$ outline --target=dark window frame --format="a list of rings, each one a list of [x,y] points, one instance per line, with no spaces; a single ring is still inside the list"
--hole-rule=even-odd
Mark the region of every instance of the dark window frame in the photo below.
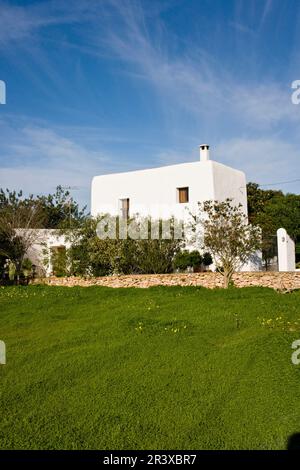
[[[177,202],[182,204],[183,203],[189,203],[189,187],[178,187],[177,190]]]

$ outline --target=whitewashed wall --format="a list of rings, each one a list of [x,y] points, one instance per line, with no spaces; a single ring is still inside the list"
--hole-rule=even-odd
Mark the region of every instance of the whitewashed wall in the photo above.
[[[213,161],[208,160],[137,171],[97,176],[93,178],[91,192],[91,215],[95,216],[102,213],[109,213],[113,215],[118,215],[120,210],[120,199],[130,198],[130,215],[139,213],[140,215],[167,218],[173,215],[178,218],[183,218],[189,210],[195,210],[198,202],[202,202],[206,200],[223,200],[227,198],[233,198],[235,204],[242,204],[247,215],[246,179],[244,173]],[[177,202],[177,189],[181,187],[189,187],[189,204],[184,204]]]
[[[278,271],[295,271],[295,243],[290,237],[287,232],[284,228],[277,229],[278,260]]]
[[[69,249],[71,245],[62,234],[61,236],[58,231],[54,229],[41,229],[39,230],[34,230],[36,233],[35,242],[29,250],[25,257],[30,259],[33,264],[37,266],[39,273],[44,273],[47,277],[52,273],[51,256],[50,258],[51,248],[54,247],[58,247],[63,246]],[[45,266],[45,261],[47,262]]]

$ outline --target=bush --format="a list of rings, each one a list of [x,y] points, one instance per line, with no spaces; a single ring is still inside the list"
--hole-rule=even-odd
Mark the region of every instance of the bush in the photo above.
[[[196,268],[200,268],[203,262],[203,258],[199,252],[200,251],[195,250],[193,251],[191,251],[189,255],[190,265],[191,267]]]
[[[101,239],[97,237],[96,231],[97,223],[101,218],[96,219],[88,219],[83,227],[72,234],[74,238],[70,237],[72,244],[70,251],[70,269],[73,275],[85,275],[100,276],[112,274],[151,274],[168,273],[173,271],[173,260],[180,248],[181,240],[175,239],[151,239],[150,234],[150,227],[148,224],[149,234],[149,238],[136,240],[131,238],[122,239],[118,238],[114,239]],[[143,219],[134,219],[138,227],[143,221]],[[171,234],[173,229],[172,220],[171,222]],[[160,230],[162,223],[160,220]]]
[[[71,275],[78,276],[103,276],[111,274],[113,270],[108,253],[107,241],[103,240],[99,240],[96,238],[84,239],[78,244],[71,247],[69,251],[69,270]]]
[[[207,267],[213,263],[212,257],[210,253],[209,252],[205,252],[203,255],[203,261],[202,259],[203,265]]]
[[[203,267],[206,267],[212,264],[212,259],[211,255],[207,252],[202,255],[196,249],[190,252],[187,250],[181,250],[175,257],[173,263],[174,269],[178,269],[181,271],[185,271],[188,267],[192,267],[194,271],[203,271]]]
[[[174,259],[173,265],[175,269],[180,269],[178,270],[183,271],[186,270],[190,265],[191,267],[190,260],[190,253],[187,251],[189,250],[183,250],[178,253]]]
[[[8,276],[10,281],[14,281],[15,279],[16,272],[16,268],[15,263],[14,263],[11,261],[9,261],[8,268]]]
[[[68,274],[68,270],[67,251],[64,246],[63,248],[59,247],[54,249],[51,252],[51,261],[53,274],[58,277],[62,277],[67,275]]]
[[[32,276],[33,266],[31,260],[27,258],[25,258],[22,264],[22,273],[25,279],[27,279]]]
[[[179,249],[178,242],[177,240],[140,240],[137,244],[137,252],[135,257],[136,261],[135,266],[140,273],[150,274],[169,273],[173,271],[173,260]]]

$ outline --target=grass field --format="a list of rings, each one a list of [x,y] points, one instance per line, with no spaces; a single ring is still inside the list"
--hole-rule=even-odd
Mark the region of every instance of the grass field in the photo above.
[[[28,287],[0,288],[0,338],[7,343],[7,364],[0,367],[0,449],[284,449],[289,435],[300,431],[300,367],[291,363],[291,343],[300,336],[300,291],[284,295],[268,289],[257,288],[220,290],[208,290],[201,288],[159,287],[148,289],[73,288],[32,286]]]

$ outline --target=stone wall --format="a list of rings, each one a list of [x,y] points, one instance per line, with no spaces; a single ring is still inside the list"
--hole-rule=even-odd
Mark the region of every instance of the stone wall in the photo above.
[[[94,285],[111,287],[115,288],[124,287],[148,288],[148,287],[161,285],[166,286],[201,286],[209,288],[222,287],[223,283],[222,277],[219,273],[208,272],[204,273],[176,274],[142,275],[128,275],[112,276],[93,278],[81,278],[77,277],[59,278],[52,277],[42,280],[49,285],[66,286],[70,287],[77,286],[90,286]],[[300,272],[244,272],[240,273],[235,273],[233,277],[235,287],[261,286],[282,290],[290,290],[300,288]],[[37,279],[35,283],[41,282]]]

